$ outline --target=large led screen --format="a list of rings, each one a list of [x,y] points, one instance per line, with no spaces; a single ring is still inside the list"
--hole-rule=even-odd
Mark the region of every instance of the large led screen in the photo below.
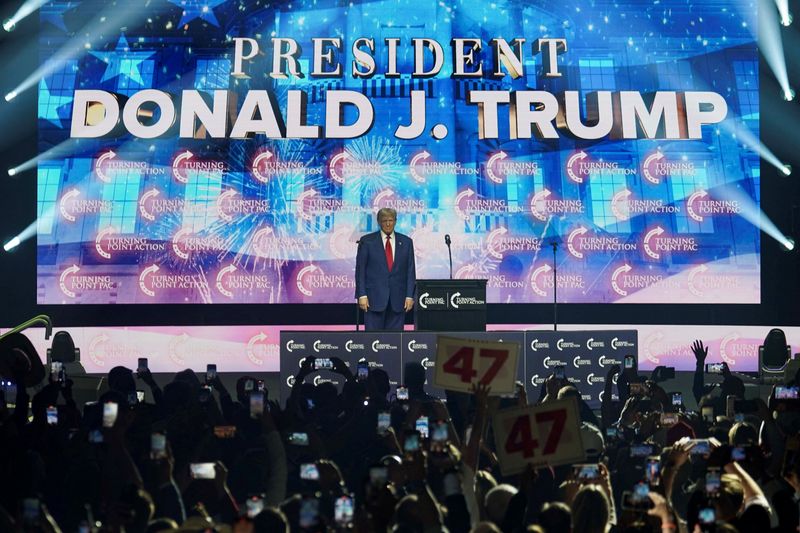
[[[41,58],[46,74],[39,84],[38,247],[38,303],[353,303],[357,239],[377,229],[375,214],[383,206],[398,210],[397,230],[414,238],[418,278],[450,277],[445,234],[452,239],[453,277],[488,279],[488,301],[498,303],[551,302],[556,281],[559,302],[601,303],[756,303],[760,301],[760,243],[758,230],[741,215],[759,206],[759,157],[741,142],[759,135],[759,85],[755,3],[741,0],[709,3],[674,0],[491,2],[353,1],[153,0],[140,6],[93,0],[58,0],[42,8]]]

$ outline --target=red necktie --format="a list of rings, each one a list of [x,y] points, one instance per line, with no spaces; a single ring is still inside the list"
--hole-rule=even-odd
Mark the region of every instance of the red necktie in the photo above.
[[[391,271],[393,266],[393,260],[392,247],[390,239],[390,236],[387,235],[386,239],[385,252],[388,269]]]

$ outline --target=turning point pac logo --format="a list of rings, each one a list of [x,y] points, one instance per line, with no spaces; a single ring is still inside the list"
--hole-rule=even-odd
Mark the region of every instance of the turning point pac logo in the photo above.
[[[233,299],[236,292],[247,291],[267,291],[273,289],[273,284],[271,278],[266,275],[252,274],[244,272],[240,272],[239,268],[234,264],[230,264],[220,269],[217,274],[215,286],[218,292],[227,298]]]
[[[537,219],[545,223],[551,215],[579,214],[584,212],[583,200],[575,199],[567,200],[555,198],[549,189],[545,188],[532,196],[529,205],[531,214]]]
[[[270,212],[270,199],[254,199],[238,198],[239,194],[238,191],[229,188],[222,192],[216,201],[216,208],[219,218],[226,222],[232,222],[234,219],[234,215],[249,214],[261,214]]]
[[[707,190],[699,189],[689,196],[686,202],[686,210],[690,218],[696,222],[701,223],[704,221],[706,216],[719,215],[728,215],[741,213],[741,206],[739,201],[733,200],[728,201],[712,199]]]
[[[485,167],[486,177],[492,182],[496,184],[503,184],[509,174],[527,176],[535,176],[539,171],[539,167],[537,162],[527,161],[514,161],[510,159],[507,153],[502,150],[491,155],[486,162]]]
[[[647,256],[655,260],[661,260],[661,252],[697,252],[699,248],[695,237],[670,237],[660,225],[647,231],[643,239],[643,248]]]
[[[681,161],[669,161],[663,153],[659,151],[655,151],[648,155],[642,163],[642,173],[646,182],[655,185],[661,184],[662,180],[673,174],[679,174],[685,177],[693,178],[696,172],[694,163],[687,160],[686,156],[682,156]]]
[[[198,236],[189,228],[180,228],[174,235],[172,241],[172,248],[175,255],[181,259],[188,260],[191,253],[216,252],[225,249],[225,244],[221,236],[217,235]]]
[[[511,235],[505,227],[501,226],[489,232],[485,240],[487,253],[492,257],[499,260],[503,259],[505,252],[514,251],[540,251],[542,242],[540,238]]]
[[[63,218],[69,222],[75,222],[78,215],[89,214],[107,214],[111,213],[113,207],[111,201],[101,200],[86,200],[81,198],[81,193],[77,188],[73,188],[64,193],[59,201],[59,211]]]
[[[110,291],[117,288],[117,283],[112,280],[110,276],[106,275],[79,275],[81,268],[74,263],[61,272],[59,279],[59,287],[62,293],[66,296],[73,299],[77,297],[77,292],[90,291]]]
[[[346,179],[353,176],[370,175],[380,175],[384,174],[383,166],[380,162],[374,161],[361,161],[347,150],[344,150],[335,154],[329,159],[328,166],[328,172],[332,181],[341,185],[345,183]]]

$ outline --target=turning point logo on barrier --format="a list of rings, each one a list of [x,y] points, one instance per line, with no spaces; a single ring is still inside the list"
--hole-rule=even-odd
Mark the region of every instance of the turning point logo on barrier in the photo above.
[[[268,335],[262,331],[257,334],[252,336],[248,341],[246,347],[246,353],[248,360],[257,365],[262,366],[267,358],[273,357],[277,357],[279,354],[278,346],[268,342]]]

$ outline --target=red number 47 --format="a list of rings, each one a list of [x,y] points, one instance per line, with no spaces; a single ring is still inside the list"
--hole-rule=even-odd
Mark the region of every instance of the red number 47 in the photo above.
[[[528,413],[517,417],[512,426],[505,444],[505,451],[510,454],[521,452],[524,458],[528,459],[534,456],[534,452],[539,446],[538,439],[533,438],[533,434],[531,426],[531,417]],[[541,423],[552,422],[551,428],[544,447],[541,451],[541,455],[550,455],[556,450],[565,426],[567,413],[563,408],[558,410],[536,413],[535,417],[537,426]]]
[[[455,352],[448,360],[444,362],[442,367],[445,372],[459,376],[461,382],[466,383],[471,383],[478,373],[474,368],[474,347],[462,347]],[[490,384],[497,375],[509,357],[509,352],[505,350],[481,349],[479,353],[480,358],[493,358],[491,365],[480,379],[480,384]]]

